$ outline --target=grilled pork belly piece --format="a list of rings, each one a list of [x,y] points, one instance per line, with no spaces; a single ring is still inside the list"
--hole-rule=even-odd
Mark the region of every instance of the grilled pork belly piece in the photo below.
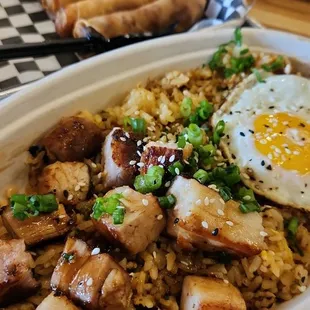
[[[0,308],[10,303],[14,303],[35,293],[39,289],[39,284],[33,277],[31,269],[34,267],[34,262],[31,255],[25,251],[25,244],[23,239],[13,239],[8,241],[0,240]]]
[[[45,147],[47,154],[51,161],[55,161],[58,160],[62,162],[82,161],[86,158],[89,158],[100,151],[101,144],[103,141],[103,136],[100,128],[93,122],[85,118],[74,116],[66,117],[59,121],[55,127],[43,137],[39,144]]]
[[[77,273],[70,285],[70,297],[76,302],[82,305],[87,309],[127,310],[130,305],[130,301],[132,293],[130,277],[122,267],[116,263],[110,255],[106,254],[99,254],[97,255],[92,255]]]
[[[40,242],[55,238],[63,235],[69,231],[70,227],[70,218],[67,214],[63,206],[64,205],[59,205],[58,210],[51,213],[41,214],[40,215],[28,218],[22,221],[14,217],[12,211],[10,207],[6,207],[2,215],[3,224],[11,235],[15,238],[24,239],[27,246],[32,246]]]
[[[108,192],[104,197],[108,197],[114,194],[122,194],[121,202],[125,208],[125,214],[123,224],[114,224],[111,215],[105,214],[97,220],[93,218],[93,222],[96,229],[106,238],[112,242],[117,244],[128,250],[130,253],[135,254],[145,250],[148,245],[153,241],[156,240],[164,228],[166,223],[165,217],[160,207],[156,197],[151,194],[144,195],[134,190],[127,186],[123,186],[115,189]]]
[[[74,277],[78,271],[88,259],[90,257],[91,253],[87,245],[84,241],[77,239],[69,237],[66,242],[62,255],[59,260],[51,278],[51,288],[54,290],[60,291],[67,295],[69,294],[69,286]]]
[[[74,305],[66,296],[62,295],[58,296],[53,293],[51,293],[46,297],[36,309],[37,310],[55,310],[59,309],[64,310],[78,310],[79,308]]]
[[[202,310],[246,310],[246,306],[245,302],[240,293],[238,289],[231,284],[227,283],[220,279],[211,278],[195,276],[186,276],[183,282],[181,302],[180,310],[187,310],[191,309]]]
[[[239,204],[231,199],[226,204],[217,192],[201,184],[197,181],[193,179],[187,179],[178,175],[168,192],[176,197],[177,201],[176,205],[173,210],[169,210],[167,230],[170,235],[176,237],[178,243],[182,248],[190,250],[194,247],[209,251],[217,250],[230,252],[242,256],[251,256],[260,253],[264,248],[264,238],[261,234],[263,229],[261,216],[256,212],[244,214],[239,210]]]
[[[136,174],[138,174],[138,166],[135,164],[140,161],[140,157],[137,152],[143,148],[142,146],[138,147],[137,144],[138,140],[134,134],[125,132],[123,129],[116,127],[108,134],[102,148],[102,166],[104,166],[104,187],[108,190],[114,187],[125,185],[132,185]]]
[[[65,204],[74,205],[82,201],[86,200],[87,194],[89,190],[90,184],[90,178],[88,168],[86,164],[79,162],[65,162],[63,163],[59,161],[47,166],[43,169],[42,173],[39,178],[38,187],[38,192],[41,194],[54,193],[60,202]]]

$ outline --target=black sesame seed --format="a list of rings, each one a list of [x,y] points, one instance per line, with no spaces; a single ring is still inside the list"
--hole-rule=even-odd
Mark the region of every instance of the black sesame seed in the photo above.
[[[245,134],[242,132],[240,132],[240,135],[244,137],[245,137]]]
[[[309,184],[305,183],[305,187],[309,186],[307,185]]]
[[[272,88],[269,90],[272,92],[274,92],[274,89]]]
[[[217,236],[219,232],[219,230],[220,229],[216,228],[212,231],[212,235],[215,236]]]
[[[231,115],[234,113],[231,111],[228,113]]]
[[[269,165],[265,168],[268,170],[272,170],[272,166],[270,165]]]
[[[302,191],[301,190],[301,194],[304,194],[306,192]]]
[[[303,123],[300,123],[299,125],[300,127],[304,127],[307,126]]]
[[[261,166],[265,166],[265,161],[263,159],[261,162]]]
[[[265,124],[264,125],[265,128],[270,128],[270,126]]]
[[[301,280],[303,283],[306,279],[306,277],[302,277]]]
[[[69,195],[69,192],[66,190],[64,190],[63,193],[64,197],[67,199]]]
[[[226,135],[227,139],[230,139],[230,136],[228,134]]]
[[[271,191],[274,189],[271,187],[268,189]]]
[[[175,218],[174,223],[175,224],[177,224],[179,222],[179,218]]]
[[[263,184],[264,182],[261,180],[258,181]]]
[[[253,159],[248,160],[251,162],[252,160]]]
[[[235,111],[235,113],[241,114],[241,111]]]
[[[253,134],[254,134],[254,131],[250,129],[249,128],[249,132]]]
[[[269,106],[269,109],[274,109],[276,107],[274,106]]]
[[[236,157],[233,153],[232,155],[232,158],[235,159],[236,159]]]

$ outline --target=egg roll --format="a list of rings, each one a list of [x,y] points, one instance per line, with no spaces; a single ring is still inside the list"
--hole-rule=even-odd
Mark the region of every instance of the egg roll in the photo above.
[[[144,5],[156,1],[154,0],[85,0],[76,3],[72,3],[63,9],[59,10],[56,16],[55,22],[56,30],[59,35],[63,37],[71,35],[75,22],[80,18],[84,19],[88,19],[95,16],[109,14],[118,11],[135,9]]]
[[[91,28],[93,29],[105,37],[108,38],[129,34],[134,34],[146,32],[158,32],[165,31],[170,25],[177,25],[176,30],[182,31],[188,28],[196,22],[203,14],[206,3],[206,0],[157,0],[157,1],[138,8],[134,10],[117,12],[107,15],[103,15],[87,19],[81,19],[76,22],[73,32],[74,37],[84,37],[88,36]]]
[[[55,14],[60,8],[63,8],[70,4],[75,3],[80,1],[82,0],[41,0],[42,5],[44,9],[51,13]]]

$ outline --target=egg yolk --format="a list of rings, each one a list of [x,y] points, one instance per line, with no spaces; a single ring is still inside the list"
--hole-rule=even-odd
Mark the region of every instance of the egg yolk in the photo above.
[[[306,121],[298,117],[284,113],[277,113],[272,115],[264,114],[257,117],[254,122],[254,128],[255,146],[258,151],[269,158],[273,164],[283,167],[284,169],[296,171],[302,175],[306,174],[310,172],[310,124]]]

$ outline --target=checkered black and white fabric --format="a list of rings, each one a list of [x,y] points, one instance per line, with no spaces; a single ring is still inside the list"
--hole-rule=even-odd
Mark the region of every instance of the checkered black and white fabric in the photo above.
[[[15,43],[19,44],[22,43],[41,42],[45,40],[57,39],[57,35],[53,23],[41,6],[40,0],[0,0],[0,45]],[[68,65],[75,63],[79,60],[75,54],[59,54],[46,57],[17,59],[0,62],[0,91],[39,79]],[[228,20],[237,18],[240,19],[244,17],[246,13],[246,8],[242,0],[210,0],[206,9],[206,14],[207,19],[201,21],[192,29],[194,30],[222,23]]]

